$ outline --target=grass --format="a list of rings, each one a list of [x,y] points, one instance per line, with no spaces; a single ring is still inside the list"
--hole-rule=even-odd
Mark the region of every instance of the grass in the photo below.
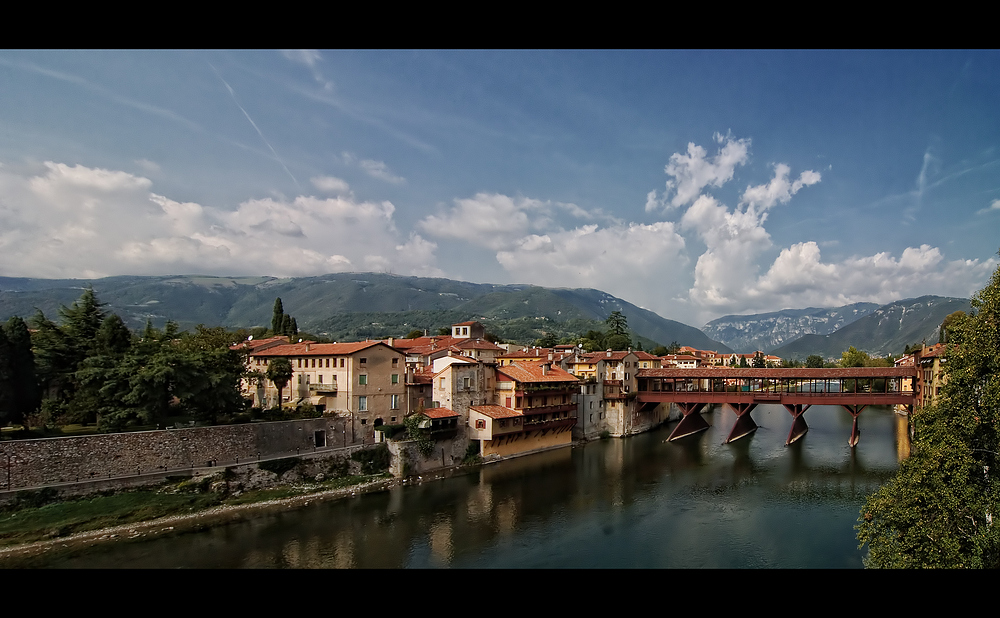
[[[170,483],[157,490],[138,490],[67,500],[0,513],[0,546],[9,546],[154,519],[174,515],[190,514],[220,505],[241,505],[299,496],[348,487],[388,477],[387,473],[375,475],[339,477],[319,483],[310,483],[244,492],[237,496],[225,497],[205,490],[207,483]]]

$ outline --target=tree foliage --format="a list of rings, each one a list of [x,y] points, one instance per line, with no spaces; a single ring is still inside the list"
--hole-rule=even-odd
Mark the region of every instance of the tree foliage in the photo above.
[[[281,407],[282,395],[283,390],[290,380],[293,374],[293,369],[288,358],[278,357],[269,361],[267,369],[265,373],[266,377],[273,382],[278,390],[278,405],[275,407]]]
[[[811,355],[806,358],[805,365],[808,368],[824,368],[824,360],[822,356],[818,355]]]
[[[616,310],[611,313],[607,319],[606,322],[612,333],[616,335],[626,335],[628,331],[627,319],[621,312]]]
[[[993,521],[998,517],[1000,429],[1000,269],[996,270],[987,286],[971,299],[973,312],[953,325],[946,354],[945,375],[947,381],[936,404],[917,411],[913,416],[914,436],[910,457],[902,462],[894,478],[867,499],[857,526],[859,542],[868,546],[867,567],[945,567],[997,568],[1000,564],[1000,522]]]

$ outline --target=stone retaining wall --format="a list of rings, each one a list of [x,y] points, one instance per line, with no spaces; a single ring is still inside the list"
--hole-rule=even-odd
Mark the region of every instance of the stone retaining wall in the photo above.
[[[0,490],[16,490],[62,483],[131,477],[208,467],[232,465],[277,457],[286,457],[373,443],[374,435],[356,432],[352,441],[351,420],[342,418],[313,419],[84,436],[6,441],[0,442]]]

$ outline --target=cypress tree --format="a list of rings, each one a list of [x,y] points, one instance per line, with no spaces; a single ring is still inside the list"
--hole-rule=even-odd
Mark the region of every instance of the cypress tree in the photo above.
[[[41,403],[30,334],[27,325],[22,318],[15,316],[9,319],[4,328],[10,346],[11,364],[11,375],[14,399],[13,416],[13,422],[19,422],[26,416],[36,411]]]
[[[272,333],[275,335],[284,334],[283,329],[283,321],[284,315],[282,303],[280,297],[277,297],[274,304],[271,326]]]

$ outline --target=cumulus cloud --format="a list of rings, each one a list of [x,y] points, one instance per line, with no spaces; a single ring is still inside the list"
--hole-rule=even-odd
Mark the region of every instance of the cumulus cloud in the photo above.
[[[480,193],[471,198],[456,199],[452,208],[442,209],[436,214],[424,218],[418,225],[425,233],[436,237],[458,239],[495,250],[507,248],[526,234],[533,232],[541,232],[558,229],[556,220],[562,212],[575,219],[593,220],[598,219],[610,219],[601,210],[588,211],[574,204],[540,200],[521,197],[513,198],[502,194]]]
[[[515,241],[511,248],[497,253],[499,263],[519,281],[554,287],[589,287],[601,289],[647,307],[664,307],[687,289],[684,274],[688,261],[683,252],[685,243],[672,222],[658,222],[649,225],[631,224],[602,227],[593,224],[542,234],[529,234]]]
[[[927,245],[906,248],[898,259],[885,252],[867,256],[856,256],[837,263],[823,263],[818,243],[807,241],[783,249],[763,276],[747,280],[742,288],[730,289],[728,294],[704,300],[703,306],[716,314],[771,310],[782,307],[833,306],[865,301],[883,303],[924,294],[961,297],[969,297],[998,265],[996,259],[946,261],[938,248]]]
[[[821,179],[821,175],[815,171],[809,170],[802,172],[796,181],[789,182],[788,177],[790,170],[789,166],[785,164],[776,164],[775,169],[775,174],[771,181],[765,185],[748,186],[741,199],[741,203],[749,206],[766,210],[779,203],[784,204],[789,202],[792,196],[805,186],[809,186],[818,183]]]
[[[393,223],[395,207],[389,202],[358,201],[344,195],[328,198],[300,196],[292,200],[252,199],[230,210],[207,207],[191,202],[179,202],[151,191],[151,180],[124,172],[47,162],[40,173],[25,176],[0,167],[0,249],[5,257],[0,270],[5,275],[44,277],[96,277],[117,274],[161,274],[194,273],[300,276],[352,270],[389,270],[403,274],[441,273],[434,264],[436,245],[412,233],[405,242]],[[319,179],[318,185],[334,186],[337,179]]]
[[[669,203],[671,207],[678,207],[693,202],[705,187],[710,186],[720,187],[732,179],[737,166],[745,164],[748,160],[750,139],[735,139],[716,133],[715,140],[722,146],[714,157],[707,159],[707,150],[690,141],[686,154],[676,153],[671,156],[664,172],[673,178],[666,182],[667,192],[676,191]]]

